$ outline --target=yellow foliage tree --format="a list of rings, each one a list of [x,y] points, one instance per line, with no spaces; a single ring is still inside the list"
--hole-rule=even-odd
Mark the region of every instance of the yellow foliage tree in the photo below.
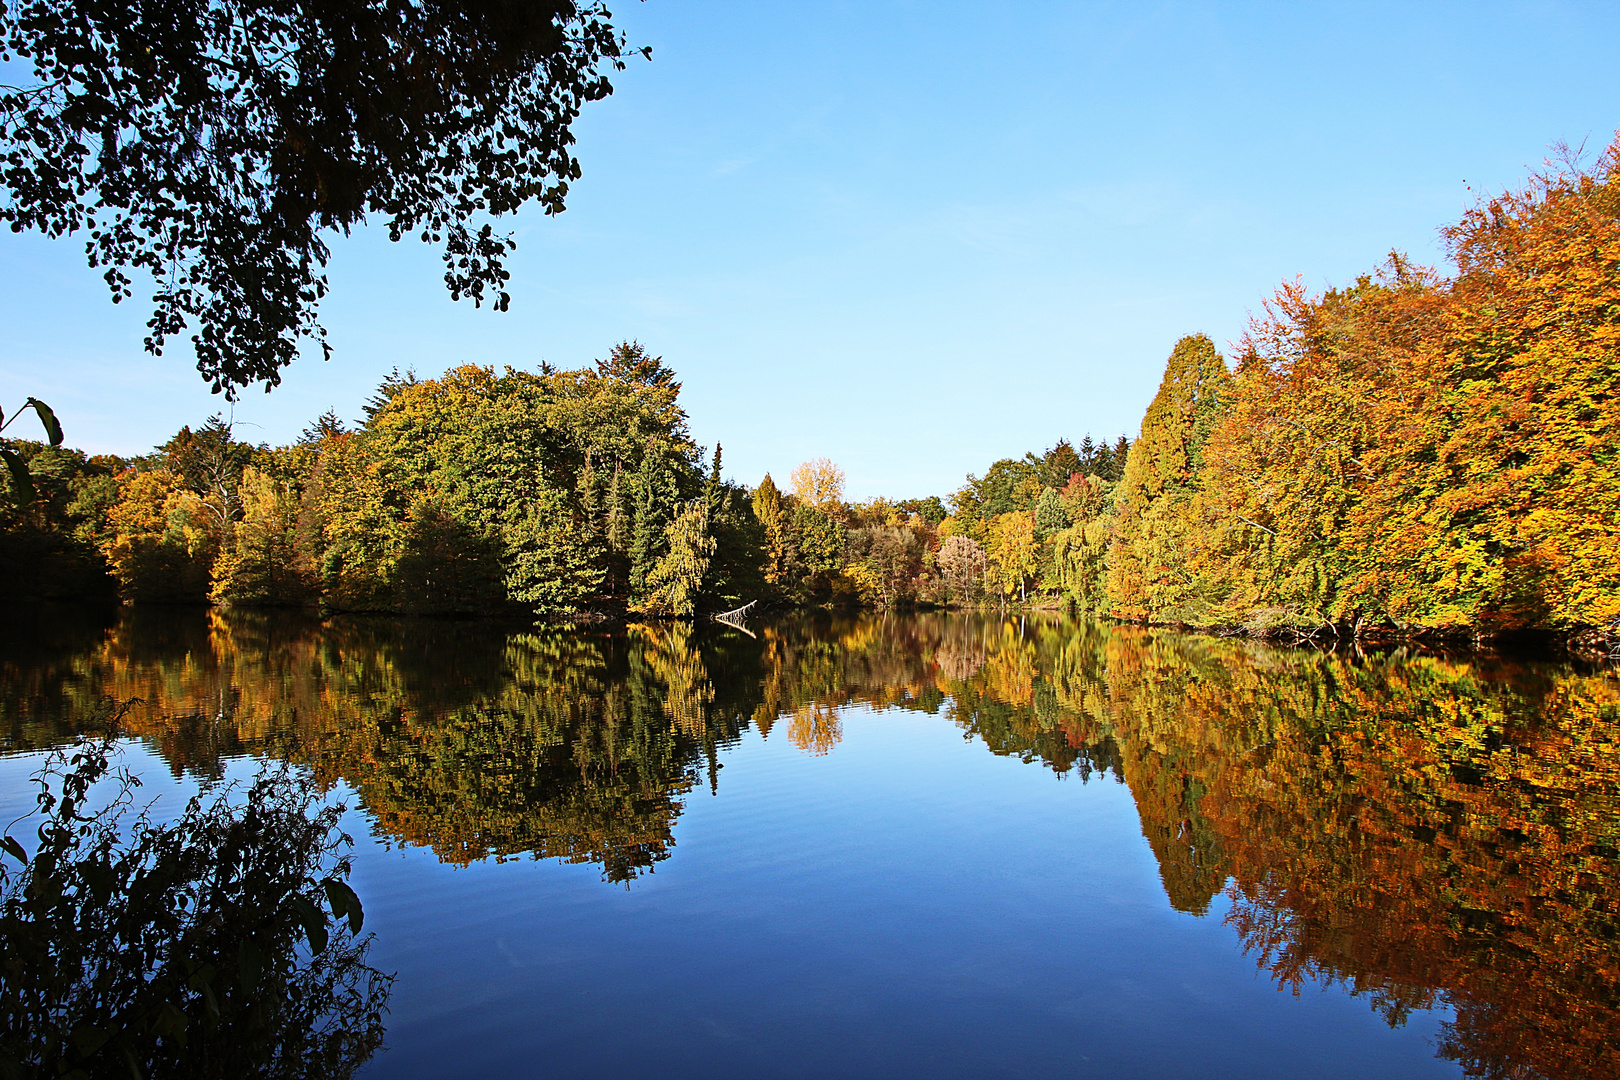
[[[1197,621],[1198,591],[1186,573],[1187,538],[1193,493],[1198,482],[1204,446],[1221,412],[1230,380],[1224,360],[1207,336],[1200,334],[1183,337],[1171,353],[1161,385],[1143,419],[1140,439],[1131,445],[1119,489],[1114,541],[1110,552],[1109,591],[1112,608],[1119,617],[1136,620]]]
[[[802,502],[822,510],[834,510],[842,505],[845,477],[843,470],[827,458],[817,458],[800,464],[795,468],[789,479],[794,496]]]
[[[130,471],[119,476],[119,500],[110,508],[103,550],[126,599],[197,602],[205,600],[213,562],[221,541],[212,517],[204,512],[198,497],[186,487],[180,476],[167,470]]]
[[[1039,570],[1040,554],[1033,515],[1024,511],[1014,511],[999,515],[992,520],[988,533],[988,553],[1003,594],[1025,599],[1028,580]]]
[[[299,548],[297,533],[300,503],[287,484],[251,466],[244,469],[237,494],[242,513],[229,543],[214,564],[210,597],[215,603],[298,604],[313,599],[313,574],[306,555]]]

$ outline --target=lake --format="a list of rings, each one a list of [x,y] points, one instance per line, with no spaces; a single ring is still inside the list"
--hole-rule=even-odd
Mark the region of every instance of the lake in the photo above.
[[[43,750],[69,740],[99,698],[135,699],[125,760],[169,806],[207,777],[250,777],[261,759],[284,757],[346,804],[374,966],[396,974],[384,1048],[361,1072],[369,1078],[462,1077],[1611,1077],[1620,1074],[1620,688],[1614,669],[1474,655],[1303,650],[1050,616],[914,615],[799,616],[751,621],[746,632],[714,624],[592,629],[132,608],[14,610],[0,651],[0,808],[8,821],[27,809]]]

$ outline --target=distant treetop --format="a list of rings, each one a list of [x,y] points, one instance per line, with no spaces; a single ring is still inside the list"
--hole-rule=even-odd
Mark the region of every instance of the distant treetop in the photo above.
[[[663,387],[679,391],[681,385],[675,381],[675,372],[662,364],[662,357],[649,356],[646,348],[636,341],[621,343],[613,347],[607,360],[596,360],[596,369],[598,374],[605,377],[619,378],[637,385]]]

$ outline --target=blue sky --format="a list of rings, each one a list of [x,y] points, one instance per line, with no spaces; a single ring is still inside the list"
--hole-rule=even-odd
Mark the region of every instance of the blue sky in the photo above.
[[[1620,123],[1620,4],[1391,4],[739,3],[651,0],[614,6],[633,44],[653,46],[652,63],[634,63],[576,127],[584,173],[563,216],[518,215],[510,313],[497,314],[448,299],[435,249],[366,230],[335,242],[325,314],[336,356],[296,363],[271,395],[248,390],[233,412],[243,438],[283,443],[328,406],[348,418],[393,365],[432,375],[455,363],[584,366],[621,339],[640,339],[678,372],[697,441],[725,444],[726,473],[749,484],[821,455],[845,467],[851,497],[945,494],[996,459],[1086,435],[1134,434],[1176,338],[1203,330],[1225,348],[1278,283],[1297,274],[1317,289],[1374,268],[1392,247],[1439,264],[1438,230],[1483,193],[1518,184],[1559,139],[1601,150]],[[136,453],[222,408],[178,349],[160,360],[142,355],[143,308],[112,306],[76,241],[0,236],[0,407],[37,395],[55,406],[73,443],[98,451]]]

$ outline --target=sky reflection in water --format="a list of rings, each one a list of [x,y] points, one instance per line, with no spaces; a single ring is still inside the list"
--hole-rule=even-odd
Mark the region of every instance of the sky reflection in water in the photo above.
[[[1061,620],[942,616],[807,618],[761,623],[756,638],[713,626],[593,631],[428,621],[341,620],[128,610],[114,623],[44,614],[3,650],[5,733],[14,752],[59,742],[98,694],[146,699],[133,722],[143,768],[213,775],[241,756],[287,753],[355,794],[358,871],[377,967],[397,971],[386,1050],[366,1070],[375,1077],[518,1075],[593,1076],[1603,1076],[1619,1074],[1620,684],[1611,674],[1541,663],[1280,651],[1240,642]],[[0,770],[7,805],[21,793],[22,760]]]

